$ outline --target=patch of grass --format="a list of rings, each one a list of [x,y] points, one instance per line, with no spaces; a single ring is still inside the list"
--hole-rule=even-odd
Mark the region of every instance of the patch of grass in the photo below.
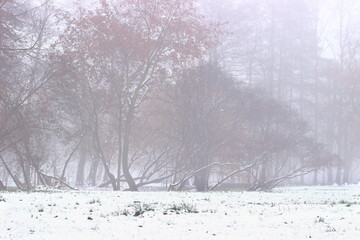
[[[147,203],[143,204],[139,203],[140,204],[135,204],[134,207],[135,211],[134,216],[138,216],[142,215],[146,212],[153,211],[155,210],[153,206],[150,204],[145,204]]]
[[[116,217],[123,215],[124,216],[128,216],[132,214],[130,213],[129,209],[125,209],[123,210],[116,210],[110,213],[111,216]]]
[[[334,227],[328,226],[327,225],[327,230],[326,228],[325,232],[336,232],[336,229]]]
[[[208,210],[203,210],[202,213],[217,213],[217,211],[213,209],[206,209]]]
[[[319,216],[317,216],[315,220],[316,223],[324,223],[325,221],[325,219],[323,217]]]
[[[38,211],[39,212],[44,212],[44,207],[43,206],[39,206],[37,207]]]
[[[96,203],[101,204],[101,202],[99,198],[95,199],[94,198],[87,203],[89,204],[95,204]]]
[[[251,202],[246,203],[249,205],[267,205],[267,203]]]
[[[6,202],[5,198],[1,195],[0,196],[0,202]]]
[[[142,206],[142,207],[145,212],[148,211],[155,211],[154,205],[152,204],[148,204],[144,203]]]
[[[146,212],[155,211],[155,209],[154,204],[146,203],[142,203],[137,201],[132,204],[128,205],[128,208],[121,211],[119,211],[119,215],[129,216],[131,215],[136,217],[142,215]]]
[[[195,205],[187,203],[182,203],[178,204],[174,204],[169,207],[168,210],[175,212],[179,212],[192,213],[199,213]]]
[[[341,200],[337,203],[345,205],[346,207],[350,207],[352,205],[356,205],[360,204],[360,202],[355,202],[354,200],[354,202],[342,200]]]
[[[128,209],[124,209],[124,210],[120,212],[121,211],[117,211],[119,212],[119,215],[129,216],[131,214],[129,210]]]

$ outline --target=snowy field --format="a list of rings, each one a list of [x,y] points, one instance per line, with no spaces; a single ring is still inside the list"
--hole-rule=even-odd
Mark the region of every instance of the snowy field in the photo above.
[[[280,188],[269,192],[218,192],[206,193],[184,192],[143,192],[139,193],[100,191],[60,192],[0,192],[0,239],[67,240],[94,240],[111,239],[131,240],[152,239],[156,240],[167,239],[194,239],[198,240],[207,239],[225,239],[243,240],[256,239],[278,239],[295,240],[299,239],[342,240],[360,240],[360,185],[350,186]]]

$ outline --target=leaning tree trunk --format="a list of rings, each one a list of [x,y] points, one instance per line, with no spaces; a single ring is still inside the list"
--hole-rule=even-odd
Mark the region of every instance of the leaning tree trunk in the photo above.
[[[6,188],[2,181],[0,179],[0,190],[6,190]]]

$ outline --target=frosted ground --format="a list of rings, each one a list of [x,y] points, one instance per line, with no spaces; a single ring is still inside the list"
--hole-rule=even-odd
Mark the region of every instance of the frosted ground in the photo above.
[[[81,239],[89,240],[112,239],[133,239],[137,240],[146,239],[194,239],[198,240],[205,239],[278,239],[295,240],[299,239],[342,240],[360,240],[360,185],[348,186],[279,188],[269,192],[217,192],[207,193],[185,192],[141,192],[137,193],[127,192],[94,191],[66,192],[0,192],[0,239],[32,239],[36,240],[45,239],[58,240]]]

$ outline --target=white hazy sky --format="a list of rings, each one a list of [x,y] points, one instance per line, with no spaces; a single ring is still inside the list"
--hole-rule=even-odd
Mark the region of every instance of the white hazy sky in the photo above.
[[[314,3],[317,1],[320,7],[320,15],[319,30],[320,38],[323,39],[322,43],[323,45],[324,53],[326,56],[331,58],[332,52],[337,50],[336,49],[339,34],[340,18],[340,4],[342,3],[344,7],[344,12],[347,12],[344,16],[344,24],[351,26],[351,35],[360,38],[360,34],[357,35],[355,32],[360,33],[360,0],[312,0],[308,0]],[[54,4],[59,7],[68,9],[73,6],[73,2],[78,0],[53,0]],[[226,1],[240,3],[244,0],[210,0],[213,2],[218,2],[220,3]],[[81,4],[88,5],[92,4],[93,0],[80,0]],[[42,1],[40,0],[34,0],[37,1]]]

